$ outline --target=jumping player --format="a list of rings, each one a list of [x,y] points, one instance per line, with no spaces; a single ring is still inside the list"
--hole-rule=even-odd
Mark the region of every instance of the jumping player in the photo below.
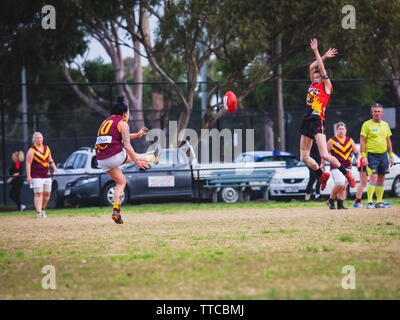
[[[352,154],[354,154],[359,162],[361,157],[358,152],[357,147],[354,141],[350,137],[346,136],[347,130],[345,123],[339,122],[336,128],[336,136],[328,140],[327,147],[327,151],[331,153],[346,169],[346,170],[350,171],[352,166]],[[335,183],[335,186],[332,191],[329,198],[327,203],[330,209],[336,209],[334,201],[337,197],[337,209],[347,209],[343,204],[346,194],[347,181],[337,168],[331,167],[331,173]],[[324,167],[324,160],[322,160],[321,167]]]
[[[331,166],[338,169],[346,178],[350,186],[354,187],[356,183],[353,177],[339,161],[334,157],[328,154],[324,127],[325,117],[325,110],[333,90],[331,82],[323,64],[323,60],[336,56],[337,52],[336,48],[331,48],[321,57],[318,50],[318,44],[317,39],[313,38],[310,43],[310,47],[314,52],[316,59],[309,67],[310,73],[310,79],[312,83],[309,88],[306,100],[306,107],[300,130],[301,133],[300,146],[301,161],[305,163],[308,167],[315,171],[318,176],[321,186],[321,190],[325,190],[330,174],[323,171],[317,163],[310,156],[310,152],[314,137],[316,141],[321,158],[326,161],[330,162]],[[315,71],[317,66],[320,71]]]
[[[103,121],[98,131],[95,148],[99,166],[104,171],[105,171],[116,184],[114,195],[114,201],[112,218],[118,225],[123,223],[120,213],[120,205],[121,199],[126,183],[125,177],[119,167],[123,164],[133,162],[139,167],[143,169],[149,168],[148,163],[158,163],[159,159],[159,148],[156,148],[154,154],[150,155],[136,153],[130,143],[131,139],[139,138],[147,134],[148,128],[142,128],[137,134],[130,134],[128,122],[129,116],[129,109],[124,102],[123,96],[117,98],[117,103],[113,106],[110,117]]]

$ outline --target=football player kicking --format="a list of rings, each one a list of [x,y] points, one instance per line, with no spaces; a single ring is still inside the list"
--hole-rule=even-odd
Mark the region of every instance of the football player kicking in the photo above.
[[[123,223],[120,213],[120,203],[126,184],[126,180],[119,166],[133,161],[139,167],[143,169],[149,168],[148,163],[158,163],[159,159],[159,148],[155,149],[154,154],[149,155],[136,153],[130,143],[131,139],[139,138],[147,134],[148,128],[142,128],[137,134],[130,134],[128,122],[129,116],[129,108],[124,102],[123,97],[118,97],[117,103],[113,106],[110,117],[103,121],[98,131],[95,148],[99,166],[104,171],[105,171],[116,184],[114,195],[114,202],[112,218],[118,225]]]

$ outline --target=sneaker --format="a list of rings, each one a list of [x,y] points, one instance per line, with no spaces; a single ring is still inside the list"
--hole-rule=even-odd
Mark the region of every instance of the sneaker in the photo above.
[[[46,218],[47,217],[45,212],[43,209],[41,213],[42,213],[42,218]]]
[[[375,208],[388,208],[387,204],[386,206],[384,202],[379,202],[375,204]]]
[[[40,212],[41,213],[37,213],[37,218],[42,218],[42,213]]]
[[[327,184],[328,179],[329,181],[330,174],[327,172],[323,172],[320,178],[319,177],[319,182],[321,186],[320,187],[321,191],[325,189]]]
[[[334,200],[330,199],[328,199],[327,202],[326,202],[329,208],[329,209],[334,210],[332,209],[336,209],[334,202]]]
[[[381,202],[384,204],[388,207],[391,205],[391,202]]]
[[[356,202],[358,203],[354,203],[353,206],[355,208],[365,208],[364,204],[363,206],[361,202]]]
[[[23,204],[20,205],[20,210],[21,212],[25,210],[26,206]]]
[[[352,175],[350,171],[348,171],[345,175],[346,178],[351,188],[354,188],[356,184],[356,182]]]
[[[368,202],[367,205],[367,209],[375,209],[375,204],[374,206],[373,202]]]
[[[346,210],[349,208],[342,206],[338,206],[337,209],[340,210]]]
[[[115,222],[115,223],[119,224],[123,224],[123,221],[121,217],[120,212],[118,209],[114,209],[113,211],[112,218]]]

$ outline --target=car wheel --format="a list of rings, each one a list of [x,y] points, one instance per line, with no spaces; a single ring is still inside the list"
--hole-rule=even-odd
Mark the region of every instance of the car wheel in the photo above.
[[[400,197],[400,176],[397,176],[394,181],[392,188],[392,192],[395,197]]]
[[[103,200],[105,204],[109,206],[113,206],[114,200],[114,198],[115,184],[109,184],[104,188],[103,193]],[[125,204],[127,200],[128,196],[127,188],[125,188],[121,199],[121,206]]]
[[[226,203],[233,203],[238,201],[239,197],[239,193],[237,189],[230,187],[225,187],[227,188],[223,188],[220,193],[222,201],[223,201]]]
[[[57,208],[64,207],[64,197],[62,197],[59,195],[58,186],[56,182],[52,187],[53,198],[54,200],[55,205]]]

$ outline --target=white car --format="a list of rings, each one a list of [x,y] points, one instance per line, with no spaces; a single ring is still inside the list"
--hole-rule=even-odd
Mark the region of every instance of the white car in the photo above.
[[[95,155],[95,149],[88,147],[83,147],[78,150],[72,153],[67,159],[65,163],[61,163],[57,164],[58,171],[59,175],[52,175],[52,196],[57,207],[61,207],[64,205],[65,195],[65,188],[68,182],[73,181],[82,175],[93,173],[102,173],[102,170],[98,166],[97,159]]]
[[[304,164],[276,173],[270,183],[270,195],[272,198],[283,197],[289,197],[304,196],[309,179],[309,170]],[[390,193],[396,197],[400,197],[400,159],[397,155],[393,153],[395,164],[389,170],[390,172],[385,177],[384,189],[386,193]],[[353,157],[353,165],[351,171],[357,183],[354,188],[349,188],[349,192],[351,196],[355,195],[357,189],[360,181],[359,174],[356,165],[355,157]],[[321,191],[321,195],[329,195],[334,187],[334,182],[331,177],[328,181],[326,189]],[[328,173],[330,171],[329,164],[328,162],[325,169]],[[366,187],[364,191],[366,193]]]

